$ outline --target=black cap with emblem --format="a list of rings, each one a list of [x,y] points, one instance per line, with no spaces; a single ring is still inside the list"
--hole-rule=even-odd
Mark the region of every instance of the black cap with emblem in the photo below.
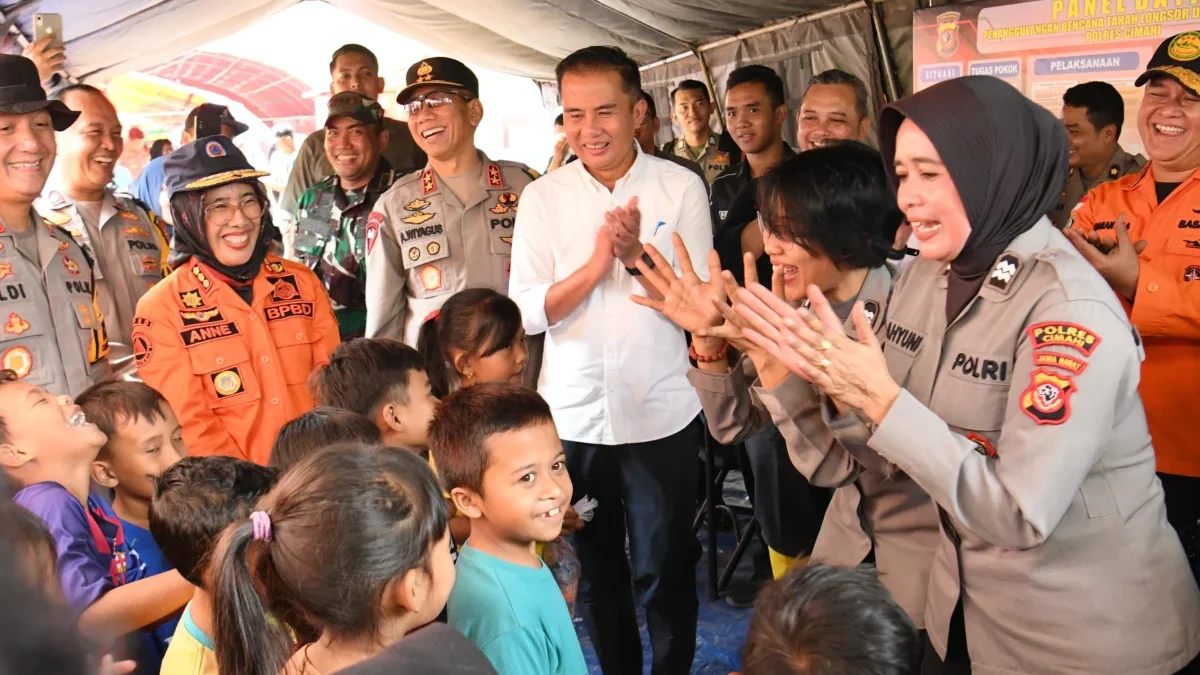
[[[192,142],[171,153],[164,160],[165,187],[170,197],[180,192],[208,189],[229,183],[270,175],[269,172],[257,171],[228,137],[222,136],[209,136]]]
[[[407,71],[405,88],[401,90],[397,96],[397,102],[406,105],[416,89],[426,86],[441,85],[464,90],[477,98],[479,94],[479,85],[478,78],[471,69],[461,62],[447,57],[432,57],[413,64]]]
[[[41,84],[37,68],[33,61],[22,56],[6,54],[0,54],[0,113],[12,115],[21,115],[44,110],[50,115],[54,131],[64,131],[72,125],[81,113],[68,108],[65,103],[55,100],[48,100],[46,93]]]
[[[1161,43],[1148,63],[1147,68],[1135,81],[1135,86],[1141,86],[1153,78],[1166,76],[1175,80],[1193,95],[1200,96],[1200,32],[1190,31],[1174,35]]]

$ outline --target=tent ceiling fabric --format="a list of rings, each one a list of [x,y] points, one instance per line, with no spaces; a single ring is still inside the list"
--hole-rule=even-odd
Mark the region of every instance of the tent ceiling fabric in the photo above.
[[[330,4],[358,14],[449,55],[503,72],[545,80],[553,79],[556,62],[574,50],[588,45],[613,44],[623,48],[642,65],[689,50],[689,46],[727,37],[782,20],[844,5],[847,0],[329,0]],[[300,0],[39,0],[15,2],[0,0],[0,11],[16,13],[17,25],[30,36],[34,12],[55,12],[63,15],[71,75],[99,81],[127,71],[152,68],[293,4]]]
[[[268,121],[313,115],[313,103],[305,98],[308,87],[304,82],[279,69],[255,61],[221,53],[194,52],[176,58],[146,72],[150,75],[198,89],[216,93],[239,102],[258,118]]]

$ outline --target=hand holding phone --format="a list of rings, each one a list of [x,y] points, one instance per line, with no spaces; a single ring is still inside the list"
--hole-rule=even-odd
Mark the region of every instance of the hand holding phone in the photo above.
[[[42,84],[50,83],[55,74],[65,73],[64,68],[66,57],[62,39],[62,25],[61,16],[57,14],[34,14],[34,41],[23,50],[23,56],[33,61],[38,70]]]

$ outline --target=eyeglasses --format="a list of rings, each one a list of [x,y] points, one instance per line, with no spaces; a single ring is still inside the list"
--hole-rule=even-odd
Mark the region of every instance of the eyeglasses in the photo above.
[[[419,114],[424,108],[435,109],[454,103],[453,97],[456,96],[468,102],[474,98],[468,93],[463,91],[435,90],[411,99],[405,106],[410,116]]]
[[[228,224],[239,210],[248,220],[256,220],[263,215],[263,204],[257,197],[248,196],[238,204],[227,202],[222,202],[204,207],[204,213],[207,224],[222,226]]]

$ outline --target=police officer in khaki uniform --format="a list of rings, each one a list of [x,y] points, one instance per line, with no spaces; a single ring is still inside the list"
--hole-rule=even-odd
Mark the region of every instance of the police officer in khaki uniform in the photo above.
[[[44,188],[57,149],[54,132],[68,129],[79,115],[60,101],[48,101],[39,83],[36,66],[24,57],[0,54],[0,124],[10,130],[0,136],[0,155],[6,163],[6,179],[0,182],[0,366],[55,395],[76,396],[86,388],[111,376],[103,317],[97,301],[90,257],[66,232],[43,220],[31,207]]]
[[[711,185],[717,177],[740,157],[731,157],[731,153],[720,148],[720,136],[712,131],[709,125],[714,106],[707,87],[697,80],[684,80],[671,94],[671,120],[683,130],[683,136],[668,142],[663,148],[664,152],[695,162],[704,170],[707,184]]]
[[[1200,594],[1177,536],[1168,523],[1146,416],[1138,390],[1142,343],[1107,283],[1045,216],[1060,195],[1051,178],[1066,173],[1067,134],[1058,120],[1000,79],[973,75],[944,82],[886,107],[880,118],[880,145],[902,209],[921,243],[921,253],[895,284],[881,346],[859,309],[855,311],[858,339],[848,339],[825,297],[810,291],[815,314],[783,305],[759,288],[749,298],[767,335],[760,342],[826,395],[826,421],[843,446],[892,462],[928,494],[939,510],[941,536],[930,574],[923,673],[979,675],[1065,673],[1171,675],[1188,666],[1200,651]]]
[[[119,377],[135,373],[131,340],[134,313],[138,300],[168,272],[169,243],[157,219],[150,210],[129,196],[116,194],[109,187],[117,159],[122,153],[121,125],[115,109],[101,91],[89,85],[72,85],[55,96],[71,108],[80,112],[80,117],[71,127],[57,134],[58,153],[54,171],[42,197],[34,206],[47,221],[68,231],[93,261],[96,289],[112,348],[109,360]]]
[[[483,115],[477,77],[467,66],[453,59],[438,57],[419,61],[407,71],[407,84],[396,100],[408,108],[408,122],[413,138],[430,159],[425,169],[401,178],[379,199],[367,223],[366,336],[387,337],[415,344],[421,322],[455,292],[472,287],[488,287],[507,294],[513,230],[522,189],[539,175],[520,163],[491,160],[474,146],[474,135]]]
[[[1052,219],[1057,226],[1064,227],[1069,219],[1071,211],[1086,193],[1097,185],[1140,171],[1147,161],[1142,155],[1129,155],[1118,143],[1124,120],[1125,104],[1119,92],[1108,82],[1094,81],[1072,86],[1063,95],[1062,119],[1070,139],[1069,172],[1066,185]]]

